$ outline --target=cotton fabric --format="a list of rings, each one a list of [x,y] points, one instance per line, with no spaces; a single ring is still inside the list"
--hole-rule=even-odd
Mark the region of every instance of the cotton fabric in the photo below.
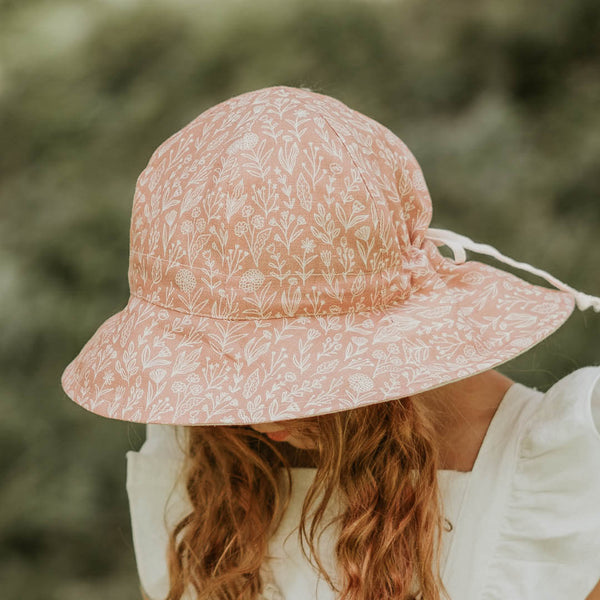
[[[331,413],[417,393],[485,371],[518,356],[554,332],[567,320],[577,303],[600,310],[600,303],[581,304],[579,293],[534,285],[506,271],[472,260],[459,264],[439,252],[440,229],[431,233],[432,203],[422,170],[406,144],[384,125],[327,95],[287,86],[274,86],[237,95],[206,110],[157,147],[136,182],[131,219],[129,272],[130,299],[125,307],[102,324],[63,373],[61,381],[67,396],[89,411],[109,418],[138,422],[188,425],[261,423]]]
[[[507,391],[493,417],[471,472],[440,470],[438,476],[444,500],[444,512],[454,528],[442,536],[442,578],[453,600],[584,600],[600,578],[600,365],[580,368],[561,379],[545,393],[516,382]],[[127,488],[131,512],[134,546],[141,584],[151,600],[161,600],[167,594],[168,582],[164,552],[168,533],[162,519],[163,511],[171,523],[187,514],[189,504],[177,474],[183,458],[175,437],[178,426],[149,424],[146,439],[139,452],[127,451]],[[266,572],[274,578],[265,591],[264,600],[333,600],[334,595],[323,580],[317,581],[317,576],[301,554],[294,532],[284,545],[283,540],[298,523],[303,498],[314,475],[315,469],[293,468],[294,495],[280,528],[268,544],[273,557]],[[321,554],[331,574],[332,538],[324,535]]]

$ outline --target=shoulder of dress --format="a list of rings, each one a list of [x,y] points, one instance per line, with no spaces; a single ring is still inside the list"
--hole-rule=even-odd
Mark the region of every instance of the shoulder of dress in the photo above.
[[[528,413],[506,502],[500,519],[499,536],[493,554],[482,600],[499,600],[510,597],[529,598],[547,597],[584,598],[596,584],[600,570],[600,433],[600,366],[579,368],[557,382],[545,393],[537,398],[535,406]]]
[[[600,443],[600,366],[586,366],[572,372],[553,384],[540,399],[536,408],[529,416],[521,444],[521,457],[528,458],[554,450],[558,452],[563,451],[568,447],[582,449],[587,445],[590,451]],[[563,458],[569,459],[568,452]],[[592,455],[592,459],[600,460]]]

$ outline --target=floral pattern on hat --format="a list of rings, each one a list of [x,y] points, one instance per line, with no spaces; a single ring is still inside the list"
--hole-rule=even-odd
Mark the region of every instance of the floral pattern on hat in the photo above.
[[[426,234],[432,215],[431,201],[421,169],[407,146],[385,126],[328,96],[298,88],[276,86],[242,94],[210,108],[162,143],[155,151],[137,180],[131,222],[129,280],[131,296],[125,309],[105,321],[62,375],[63,388],[82,407],[106,417],[148,423],[199,424],[249,424],[336,412],[414,394],[494,367],[529,349],[557,329],[570,316],[575,304],[569,293],[529,284],[512,274],[472,260],[459,265],[442,255]]]

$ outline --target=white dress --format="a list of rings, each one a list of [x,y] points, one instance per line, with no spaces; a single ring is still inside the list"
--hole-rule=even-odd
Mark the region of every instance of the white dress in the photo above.
[[[452,600],[584,600],[600,578],[600,365],[580,368],[557,382],[545,393],[516,382],[508,389],[491,422],[471,472],[438,470],[446,517],[454,527],[442,537],[442,578]],[[149,424],[146,439],[139,452],[127,451],[127,489],[130,505],[133,539],[140,581],[150,600],[163,600],[169,590],[166,562],[167,529],[188,513],[190,507],[181,479],[176,480],[183,456],[175,438],[177,426]],[[264,572],[271,581],[264,593],[265,600],[334,600],[334,593],[301,554],[296,531],[284,543],[284,539],[298,524],[302,501],[316,469],[294,468],[293,474],[293,497],[279,529],[269,542],[269,551],[273,556]],[[332,550],[333,534],[323,537],[320,549],[327,570],[335,575]]]

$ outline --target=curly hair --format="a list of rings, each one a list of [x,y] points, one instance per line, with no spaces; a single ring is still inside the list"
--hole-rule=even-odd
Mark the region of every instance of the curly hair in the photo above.
[[[285,427],[297,435],[315,440],[316,475],[304,499],[298,533],[301,551],[342,600],[414,600],[411,589],[416,581],[420,594],[416,598],[439,600],[449,597],[440,576],[440,549],[443,523],[442,502],[436,475],[440,459],[434,427],[435,416],[429,407],[408,397],[335,413],[285,421]],[[183,474],[193,511],[178,522],[169,535],[168,561],[170,588],[167,600],[180,600],[189,585],[196,589],[198,600],[255,600],[264,588],[259,567],[268,559],[267,541],[277,529],[290,500],[292,481],[289,462],[279,444],[246,425],[186,426],[186,463]],[[335,560],[343,581],[338,588],[323,565],[316,549],[321,533],[336,520],[340,529],[335,546]],[[341,513],[327,523],[322,523],[325,510],[334,497],[341,499]]]

